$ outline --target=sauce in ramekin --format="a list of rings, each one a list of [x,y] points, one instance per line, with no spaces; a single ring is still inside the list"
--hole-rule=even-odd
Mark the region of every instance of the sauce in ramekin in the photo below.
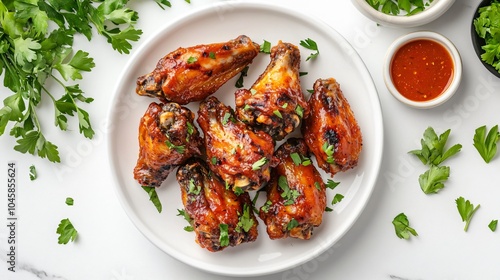
[[[418,39],[407,43],[398,49],[393,58],[391,64],[391,77],[394,85],[401,95],[413,101],[428,101],[437,97],[447,89],[453,79],[454,63],[448,50],[441,44],[435,41],[426,39]]]

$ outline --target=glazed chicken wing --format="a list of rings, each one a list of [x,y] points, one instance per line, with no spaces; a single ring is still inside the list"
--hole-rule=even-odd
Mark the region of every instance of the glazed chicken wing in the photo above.
[[[268,234],[271,239],[276,239],[288,237],[288,236],[301,239],[310,239],[313,229],[321,224],[326,205],[326,194],[324,182],[321,176],[308,157],[307,147],[302,139],[294,138],[290,138],[284,144],[280,146],[276,152],[276,156],[280,163],[273,169],[271,179],[266,188],[267,194],[267,201],[260,209],[259,215],[266,225]]]
[[[155,97],[160,97],[181,104],[185,104],[195,101],[200,101],[217,91],[223,84],[243,70],[258,55],[260,48],[259,44],[254,43],[246,36],[243,35],[227,42],[201,45],[185,48],[180,48],[168,54],[157,62],[156,68],[152,72],[142,76],[137,79],[137,86],[136,90],[137,94]]]
[[[345,171],[356,166],[362,147],[362,135],[358,124],[348,102],[335,79],[331,78],[329,79],[318,79],[314,84],[314,92],[309,101],[310,115],[304,119],[302,130],[303,136],[310,151],[315,155],[319,167],[332,175],[340,171]]]
[[[202,247],[214,252],[223,250],[228,246],[235,246],[245,242],[250,242],[255,241],[258,235],[257,227],[258,223],[254,215],[252,203],[248,193],[244,193],[237,195],[230,189],[225,189],[225,183],[219,179],[216,175],[207,169],[205,163],[198,159],[193,159],[178,169],[177,174],[177,179],[181,188],[181,194],[186,213],[189,217],[193,228],[196,234],[196,242]]]
[[[235,96],[236,111],[239,119],[247,123],[254,128],[267,132],[276,140],[281,140],[299,126],[301,118],[309,115],[309,110],[300,85],[299,75],[300,59],[300,51],[294,44],[280,42],[271,49],[271,60],[265,71],[252,86],[250,90],[242,89],[236,91]]]
[[[197,121],[204,134],[207,159],[210,169],[217,174],[229,185],[236,191],[254,190],[259,188],[269,180],[271,166],[275,165],[276,161],[273,156],[274,148],[274,143],[271,137],[266,133],[261,131],[253,132],[242,122],[236,119],[233,111],[230,107],[226,106],[214,97],[209,97],[200,104]]]
[[[194,113],[178,104],[174,103],[159,104],[154,102],[149,105],[147,110],[141,119],[139,127],[139,157],[134,170],[134,177],[141,185],[159,187],[176,166],[180,165],[192,156],[201,154],[200,149],[203,143],[198,131],[193,123],[194,119]]]

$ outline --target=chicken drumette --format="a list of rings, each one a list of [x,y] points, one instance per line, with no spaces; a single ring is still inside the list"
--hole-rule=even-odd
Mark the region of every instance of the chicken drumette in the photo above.
[[[180,48],[168,54],[157,62],[156,68],[152,72],[142,76],[137,79],[137,86],[136,90],[137,94],[163,98],[181,104],[185,104],[195,101],[200,101],[217,91],[223,84],[243,70],[258,55],[260,48],[259,44],[254,43],[246,36],[243,35],[227,42],[201,45],[185,48]]]
[[[207,159],[210,169],[217,174],[230,186],[236,191],[254,190],[259,188],[269,180],[271,166],[275,165],[276,161],[273,155],[274,149],[274,143],[271,137],[266,133],[262,131],[253,132],[245,124],[234,117],[234,112],[230,107],[226,106],[214,97],[209,97],[200,104],[197,121],[204,134]]]
[[[310,113],[300,85],[299,75],[300,59],[300,51],[294,44],[280,42],[271,49],[271,60],[265,71],[252,86],[250,90],[242,89],[236,91],[235,96],[236,111],[239,119],[247,123],[255,129],[264,131],[268,133],[276,140],[281,140],[299,126],[301,118],[305,117]]]
[[[309,159],[307,147],[302,139],[294,138],[290,138],[284,144],[280,146],[276,152],[276,156],[280,162],[272,171],[271,179],[266,188],[267,194],[267,201],[260,209],[259,215],[266,225],[268,234],[271,239],[276,239],[288,237],[288,236],[301,239],[310,239],[313,229],[321,224],[326,205],[326,192],[322,177]]]
[[[177,179],[181,188],[182,203],[184,204],[186,217],[190,222],[196,234],[196,242],[202,247],[214,252],[223,250],[228,246],[235,246],[242,243],[255,241],[258,235],[257,227],[258,222],[254,216],[252,202],[248,193],[244,193],[237,195],[230,189],[226,189],[224,182],[213,173],[207,169],[205,163],[198,159],[192,159],[178,169],[177,174]]]
[[[202,147],[203,141],[197,129],[194,125],[194,113],[176,103],[170,103],[160,104],[153,102],[149,106],[142,118],[139,125],[139,155],[137,163],[134,169],[134,177],[141,185],[146,186],[158,187],[177,166],[183,163],[189,158],[195,155],[201,155],[200,147]]]
[[[362,147],[362,135],[358,124],[347,100],[344,96],[339,85],[333,77],[328,79],[318,79],[314,84],[314,92],[308,101],[311,112],[308,117],[304,119],[302,126],[302,133],[309,149],[316,157],[319,167],[332,175],[340,171],[345,171],[356,166]]]

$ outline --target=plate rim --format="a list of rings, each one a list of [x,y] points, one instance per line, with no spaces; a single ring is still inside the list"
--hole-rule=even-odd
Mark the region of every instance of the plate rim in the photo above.
[[[113,111],[113,107],[118,104],[119,90],[128,71],[137,58],[143,55],[150,43],[163,33],[167,32],[181,24],[215,11],[219,7],[230,4],[236,9],[261,9],[285,15],[294,18],[306,18],[313,26],[317,26],[323,30],[328,30],[344,47],[348,46],[353,61],[357,62],[357,69],[361,71],[362,79],[370,82],[367,86],[371,94],[366,94],[371,98],[372,108],[377,115],[372,116],[378,120],[373,123],[377,126],[374,131],[377,133],[374,146],[375,162],[375,172],[366,184],[370,186],[369,191],[363,192],[363,196],[359,198],[361,202],[357,205],[354,217],[347,223],[346,228],[338,237],[325,246],[316,246],[311,253],[290,264],[271,267],[265,266],[257,271],[246,270],[240,273],[222,271],[219,265],[208,264],[202,261],[192,259],[187,256],[171,252],[162,246],[163,241],[156,236],[138,216],[127,202],[127,198],[120,188],[120,183],[117,177],[117,166],[115,156],[112,152],[115,137],[111,130],[106,140],[107,158],[112,174],[113,188],[122,208],[137,229],[154,245],[169,256],[202,271],[220,275],[241,277],[260,276],[280,272],[305,263],[322,254],[348,233],[364,211],[375,188],[380,172],[384,147],[384,133],[383,118],[379,94],[372,77],[366,65],[352,45],[334,28],[322,20],[315,17],[311,14],[273,3],[254,1],[239,2],[233,1],[219,2],[196,8],[175,18],[171,21],[161,26],[140,44],[130,57],[119,75],[113,90],[107,112],[106,119],[111,126],[117,121],[118,116]]]

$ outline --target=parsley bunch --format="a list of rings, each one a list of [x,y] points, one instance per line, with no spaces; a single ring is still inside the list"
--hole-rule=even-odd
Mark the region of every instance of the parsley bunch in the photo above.
[[[476,31],[479,36],[485,40],[485,45],[481,47],[485,52],[481,55],[481,59],[488,64],[493,66],[500,73],[500,21],[498,20],[500,17],[500,4],[498,1],[494,0],[491,5],[483,7],[479,9],[479,17],[474,19],[473,23]]]
[[[54,125],[64,131],[68,130],[68,117],[78,117],[79,132],[89,139],[94,135],[89,115],[80,105],[86,103],[91,103],[93,99],[85,96],[83,90],[74,81],[82,79],[82,73],[90,71],[96,65],[87,52],[73,49],[74,36],[82,33],[89,41],[92,36],[92,26],[111,44],[112,48],[120,53],[129,53],[132,47],[131,42],[138,40],[143,31],[133,28],[139,14],[125,7],[129,0],[48,0],[44,1],[28,0],[9,0],[0,2],[0,72],[4,77],[4,85],[13,92],[3,100],[3,106],[0,110],[0,135],[4,134],[10,122],[10,135],[18,139],[14,149],[22,153],[30,153],[55,162],[61,162],[57,146],[44,137],[37,109],[43,97],[51,100],[54,110]],[[51,80],[62,89],[63,94],[56,94],[45,85]],[[156,0],[163,3],[168,1]]]
[[[375,9],[381,11],[386,14],[399,15],[402,11],[406,12],[406,15],[413,15],[423,11],[423,10],[433,2],[433,0],[423,1],[425,0],[366,0],[367,3]]]

